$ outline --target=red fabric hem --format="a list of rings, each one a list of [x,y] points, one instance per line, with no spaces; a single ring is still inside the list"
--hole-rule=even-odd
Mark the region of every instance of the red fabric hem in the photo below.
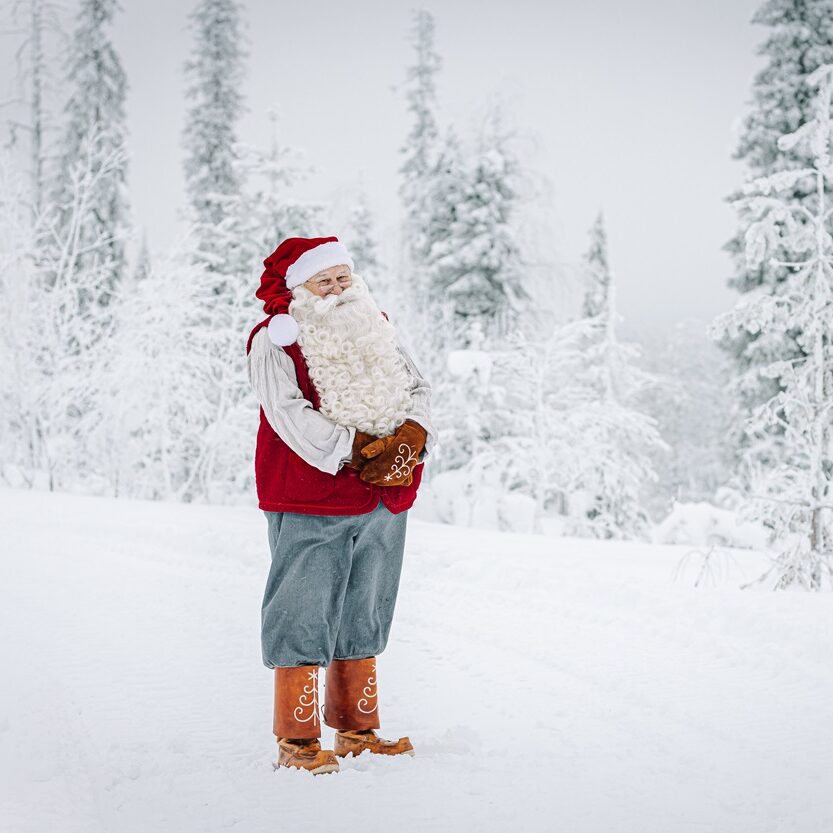
[[[298,504],[286,502],[274,502],[260,501],[258,505],[261,510],[275,512],[286,512],[302,514],[329,515],[352,515],[369,513],[377,507],[381,498],[377,493],[374,500],[360,507],[332,507],[319,504],[315,505],[307,504]]]
[[[260,501],[258,505],[261,510],[273,512],[285,512],[301,514],[332,515],[349,515],[366,514],[376,509],[380,500],[382,501],[392,514],[398,514],[411,508],[417,497],[406,506],[402,506],[393,510],[384,499],[377,493],[376,501],[370,505],[369,504],[357,509],[349,507],[331,507],[319,505],[297,504],[282,502],[272,502]]]

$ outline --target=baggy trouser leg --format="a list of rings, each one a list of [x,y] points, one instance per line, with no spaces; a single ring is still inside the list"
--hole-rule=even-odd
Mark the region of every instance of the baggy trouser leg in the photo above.
[[[277,738],[290,738],[297,739],[320,738],[321,734],[318,693],[318,665],[305,665],[293,667],[275,667],[275,685],[273,731]]]
[[[352,547],[351,540],[355,527],[361,521],[350,516],[322,516],[266,512],[272,557],[261,608],[261,642],[264,665],[269,668],[308,665],[327,666],[333,657],[344,596],[350,573]]]
[[[352,553],[349,577],[346,585],[333,658],[340,660],[369,658],[377,656],[386,649],[396,604],[405,548],[407,511],[396,514],[391,513],[381,501],[373,512],[359,518],[352,544]]]
[[[333,660],[327,669],[325,683],[325,701],[323,716],[327,725],[338,730],[363,730],[380,728],[378,705],[376,662],[375,656],[360,659]]]

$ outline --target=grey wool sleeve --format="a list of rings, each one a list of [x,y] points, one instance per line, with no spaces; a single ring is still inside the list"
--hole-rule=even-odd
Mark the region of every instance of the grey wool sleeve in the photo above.
[[[313,408],[312,403],[305,399],[299,387],[293,362],[283,349],[272,343],[266,328],[262,327],[254,336],[247,359],[249,380],[263,408],[267,421],[284,442],[307,463],[329,474],[335,474],[343,464],[351,459],[355,428],[338,425]]]

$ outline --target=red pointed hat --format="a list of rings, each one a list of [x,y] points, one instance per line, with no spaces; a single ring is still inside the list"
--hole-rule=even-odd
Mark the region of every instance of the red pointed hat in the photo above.
[[[335,236],[314,238],[293,237],[283,240],[274,252],[264,260],[264,270],[256,296],[264,302],[264,312],[272,317],[268,326],[269,335],[273,342],[282,346],[290,345],[297,339],[298,325],[294,318],[288,314],[288,306],[292,299],[292,289],[324,269],[343,264],[353,269],[354,263],[346,247]]]

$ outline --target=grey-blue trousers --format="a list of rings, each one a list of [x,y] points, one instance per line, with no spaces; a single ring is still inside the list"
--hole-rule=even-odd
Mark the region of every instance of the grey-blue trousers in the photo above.
[[[263,662],[266,667],[308,665],[327,666],[334,659],[349,659],[377,656],[387,645],[399,585],[405,542],[407,511],[392,514],[381,500],[373,511],[357,515],[319,515],[266,511],[271,562],[261,609],[261,638]]]

